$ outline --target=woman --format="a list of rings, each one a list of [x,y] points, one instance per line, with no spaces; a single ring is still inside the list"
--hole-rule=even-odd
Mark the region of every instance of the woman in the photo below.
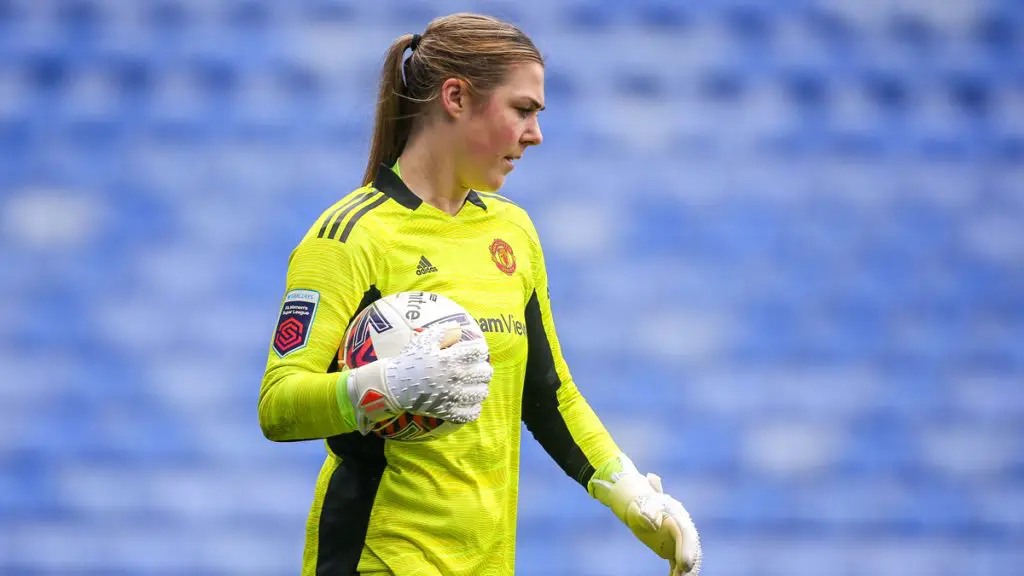
[[[523,210],[495,192],[527,148],[543,142],[537,115],[544,108],[543,61],[532,41],[513,25],[480,15],[458,14],[433,20],[422,35],[404,35],[393,43],[384,62],[372,147],[362,187],[340,200],[316,221],[290,257],[284,303],[261,389],[258,417],[266,437],[275,442],[325,438],[328,454],[321,471],[307,528],[303,575],[393,575],[513,574],[521,420],[563,470],[609,508],[648,546],[670,562],[671,574],[697,574],[701,552],[696,531],[682,504],[662,493],[656,475],[642,476],[615,444],[576,387],[563,360],[552,321],[543,255],[533,224]],[[450,297],[479,319],[499,319],[486,334],[489,353],[461,346],[440,350],[438,331],[425,331],[398,356],[339,373],[336,356],[349,320],[382,295],[411,290],[433,291]],[[420,414],[465,423],[451,435],[425,443],[395,443],[367,433],[367,424],[413,407],[412,400],[425,392],[439,399]],[[390,399],[386,409],[373,411],[360,405],[368,390]]]

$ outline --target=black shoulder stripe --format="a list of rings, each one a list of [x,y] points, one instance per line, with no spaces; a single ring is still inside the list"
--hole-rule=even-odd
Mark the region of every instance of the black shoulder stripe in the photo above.
[[[373,196],[376,192],[367,192],[348,204],[335,220],[327,237],[331,239],[335,238],[341,224],[349,213],[350,213],[358,206]]]
[[[338,213],[340,212],[349,210],[353,206],[365,199],[366,194],[358,195],[331,212],[325,220],[318,234],[318,238],[324,238],[328,227],[335,219]],[[335,225],[331,233],[332,236],[337,229],[337,225]]]
[[[329,215],[325,219],[320,229],[317,237],[322,238],[324,237],[328,226],[338,212],[343,209],[344,206],[339,206],[329,213]]]
[[[346,242],[357,221],[367,213],[385,203],[390,198],[383,193],[379,198],[365,206],[353,215],[346,226],[340,238],[340,242]]]

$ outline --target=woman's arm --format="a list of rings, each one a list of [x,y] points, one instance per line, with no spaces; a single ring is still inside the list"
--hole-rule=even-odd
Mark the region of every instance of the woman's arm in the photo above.
[[[540,244],[535,238],[533,254],[534,290],[525,309],[529,349],[523,395],[522,418],[528,429],[563,470],[583,486],[587,487],[595,470],[619,454],[619,449],[599,419],[575,385],[561,352],[552,317],[545,263]]]
[[[535,251],[536,272],[535,290],[526,308],[529,348],[523,403],[523,419],[532,433],[568,475],[584,486],[593,497],[609,508],[645,545],[670,562],[670,576],[695,576],[699,575],[702,553],[698,533],[688,512],[678,501],[663,492],[660,478],[652,474],[642,476],[627,456],[621,452],[573,383],[561,354],[552,321],[543,256],[538,241]]]
[[[285,293],[277,326],[275,330],[261,387],[258,406],[259,422],[265,436],[272,441],[290,441],[324,438],[357,430],[352,404],[347,395],[347,371],[336,372],[338,351],[342,344],[346,327],[357,310],[374,298],[372,259],[356,244],[308,235],[293,252],[289,262]]]

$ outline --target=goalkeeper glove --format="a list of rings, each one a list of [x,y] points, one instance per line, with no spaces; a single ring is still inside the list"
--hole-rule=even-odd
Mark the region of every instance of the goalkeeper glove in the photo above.
[[[461,329],[456,322],[446,322],[428,327],[413,338],[397,356],[378,360],[351,370],[344,382],[339,382],[339,396],[345,395],[353,409],[357,427],[362,434],[368,434],[373,424],[404,412],[419,414],[457,423],[468,423],[476,420],[481,412],[483,400],[487,397],[493,369],[489,362],[488,348],[484,339],[458,343]],[[346,398],[338,398],[342,403]]]
[[[628,526],[636,537],[660,556],[670,561],[670,576],[699,575],[702,555],[698,532],[690,516],[681,503],[663,492],[660,478],[653,474],[641,475],[626,454],[621,454],[599,467],[588,484],[588,490],[592,496],[610,508],[622,522]]]

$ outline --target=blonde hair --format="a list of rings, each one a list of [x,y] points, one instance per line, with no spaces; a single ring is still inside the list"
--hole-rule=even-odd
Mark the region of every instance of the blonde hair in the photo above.
[[[541,55],[529,37],[516,26],[488,16],[465,13],[459,13],[437,18],[430,23],[422,35],[406,34],[395,40],[388,50],[381,74],[375,121],[367,166],[363,179],[363,185],[371,183],[381,163],[390,165],[397,161],[410,135],[414,120],[424,112],[425,106],[438,98],[442,84],[447,78],[457,78],[466,82],[474,94],[485,94],[502,84],[511,65],[524,62],[544,63]],[[407,47],[413,49],[408,59],[403,59]],[[413,46],[414,37],[418,42]]]

